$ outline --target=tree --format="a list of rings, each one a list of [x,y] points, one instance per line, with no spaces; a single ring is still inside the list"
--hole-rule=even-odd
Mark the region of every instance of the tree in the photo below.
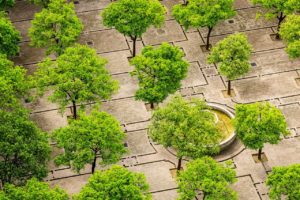
[[[110,4],[102,13],[103,23],[106,27],[114,28],[126,36],[129,36],[133,42],[133,58],[136,54],[136,40],[142,36],[150,26],[160,27],[165,19],[165,8],[156,0],[120,0]]]
[[[151,200],[151,193],[149,193],[149,185],[147,184],[145,176],[141,173],[130,172],[129,170],[123,167],[114,165],[109,169],[105,171],[97,171],[90,177],[88,182],[83,188],[78,195],[73,198],[76,200],[83,200],[87,199],[91,200],[106,199],[121,200],[125,199],[136,200]]]
[[[269,196],[271,200],[281,200],[283,196],[284,197],[287,197],[283,199],[292,200],[296,200],[300,199],[300,164],[293,164],[293,165],[281,167],[275,167],[273,168],[271,173],[268,175],[266,183],[270,188],[270,191]]]
[[[77,119],[77,111],[76,104],[79,103],[84,107],[84,103],[96,101],[100,102],[103,99],[108,99],[111,97],[112,93],[116,91],[118,87],[118,83],[114,80],[112,80],[110,75],[105,67],[107,61],[96,54],[95,50],[88,47],[76,44],[74,47],[67,48],[63,54],[58,57],[56,61],[52,61],[48,58],[40,64],[33,80],[38,89],[40,95],[44,94],[45,90],[51,86],[55,92],[49,98],[51,101],[59,104],[61,112],[64,112],[66,105],[72,104],[74,119]]]
[[[289,17],[288,15],[286,22],[282,24],[282,26],[279,33],[282,39],[287,43],[287,47],[286,50],[290,58],[296,58],[300,57],[300,36],[299,31],[300,33],[300,16],[298,15],[290,15]]]
[[[0,177],[2,184],[7,183],[21,184],[28,179],[35,177],[39,179],[44,178],[48,174],[47,163],[49,159],[50,149],[48,142],[47,134],[41,131],[34,123],[30,121],[28,113],[23,109],[18,109],[11,112],[0,110]]]
[[[287,126],[284,115],[282,113],[279,109],[267,102],[268,103],[260,103],[244,104],[236,105],[236,115],[234,121],[235,130],[238,136],[246,147],[252,149],[259,150],[258,155],[258,159],[261,160],[262,149],[265,143],[276,144],[281,140],[281,135],[285,136],[289,134],[287,130]]]
[[[149,132],[152,139],[165,147],[173,147],[177,152],[178,161],[177,170],[180,170],[182,158],[185,156],[193,158],[198,158],[206,155],[210,155],[220,152],[219,143],[222,137],[220,132],[215,125],[215,119],[213,113],[209,112],[209,108],[204,101],[194,99],[190,102],[186,101],[180,96],[174,96],[164,108],[160,108],[154,112],[149,128]]]
[[[172,14],[176,21],[183,26],[187,31],[190,27],[195,28],[207,27],[208,31],[206,45],[206,49],[209,50],[210,46],[210,36],[213,29],[217,24],[220,21],[228,19],[232,17],[236,14],[233,7],[234,0],[189,0],[187,5],[175,5],[172,10]]]
[[[13,7],[15,3],[15,0],[1,0],[0,3],[0,11],[5,11],[9,8]]]
[[[83,29],[83,25],[77,16],[75,12],[73,3],[68,3],[64,0],[53,0],[49,3],[47,8],[42,9],[42,11],[36,14],[32,22],[32,26],[29,30],[29,35],[31,39],[31,44],[36,47],[47,47],[47,55],[54,52],[58,55],[61,55],[67,47],[71,46],[76,41]]]
[[[180,88],[181,84],[180,82],[186,77],[188,69],[189,63],[182,59],[184,55],[182,51],[177,47],[175,47],[167,43],[162,43],[162,45],[157,48],[151,46],[147,46],[143,49],[141,54],[136,57],[130,60],[130,64],[135,66],[134,71],[130,74],[133,76],[137,76],[139,83],[139,88],[136,92],[135,97],[138,100],[142,100],[151,104],[151,108],[154,108],[154,103],[159,103],[163,101],[168,95],[173,93]]]
[[[220,74],[227,77],[228,81],[228,85],[227,94],[231,96],[231,81],[245,74],[249,71],[250,67],[249,59],[250,59],[252,47],[249,43],[246,35],[242,33],[231,35],[216,44],[216,46],[212,48],[211,54],[208,57],[208,63],[215,63],[219,65],[218,69]]]
[[[92,164],[92,174],[95,170],[97,157],[101,158],[101,164],[108,164],[117,162],[126,151],[123,142],[125,135],[121,129],[120,124],[114,117],[104,112],[93,110],[89,116],[81,114],[79,120],[72,120],[69,126],[55,130],[53,136],[57,142],[58,147],[64,148],[64,153],[58,156],[55,160],[56,164],[60,165],[63,164],[70,165],[78,172],[87,164]]]
[[[58,187],[53,188],[53,189],[49,187],[49,184],[43,182],[39,182],[37,179],[33,178],[29,180],[28,180],[25,186],[19,187],[17,187],[11,184],[6,184],[3,190],[4,191],[0,191],[0,199],[5,200],[33,200],[37,199],[48,200],[69,200],[68,194],[62,189]]]
[[[12,57],[18,54],[18,53],[20,49],[18,45],[21,39],[21,37],[19,31],[13,26],[11,22],[4,13],[5,12],[0,12],[0,54],[4,54],[8,56],[8,57]]]
[[[205,156],[205,157],[198,159],[192,161],[187,164],[186,170],[180,173],[177,179],[179,187],[179,200],[189,200],[194,199],[196,195],[196,191],[201,190],[203,193],[203,200],[217,200],[215,199],[224,200],[237,200],[237,193],[230,188],[230,184],[236,182],[236,172],[227,165],[224,166],[215,161],[213,158]]]
[[[277,19],[278,21],[276,39],[277,37],[278,40],[280,35],[278,34],[280,30],[281,24],[286,17],[287,14],[290,14],[300,10],[300,2],[296,0],[252,0],[252,3],[257,5],[261,5],[262,7],[266,9],[266,13],[263,15],[268,19],[278,18]],[[260,12],[258,16],[262,15],[261,14]]]

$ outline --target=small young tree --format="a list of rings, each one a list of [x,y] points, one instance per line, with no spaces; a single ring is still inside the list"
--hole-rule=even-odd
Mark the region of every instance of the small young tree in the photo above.
[[[9,20],[4,12],[0,12],[0,54],[4,54],[8,56],[6,57],[12,57],[18,54],[18,53],[20,49],[18,45],[19,41],[20,43],[21,37],[19,31],[13,26],[10,20]]]
[[[298,15],[291,15],[289,16],[288,16],[285,23],[283,23],[279,33],[280,33],[281,38],[287,43],[287,47],[286,50],[290,58],[296,58],[300,57],[300,16]]]
[[[85,103],[95,101],[99,102],[103,99],[108,99],[111,97],[112,93],[116,91],[118,87],[118,83],[112,79],[105,67],[107,61],[96,54],[95,50],[86,46],[78,45],[74,45],[76,46],[67,48],[63,54],[57,58],[54,62],[47,58],[44,62],[40,63],[34,79],[40,95],[44,94],[45,90],[50,86],[53,88],[54,92],[49,98],[51,101],[59,104],[61,112],[64,112],[66,105],[72,104],[74,119],[77,119],[77,111],[76,104],[80,103],[83,108]]]
[[[230,184],[236,182],[236,175],[235,171],[228,166],[224,166],[215,161],[213,158],[207,156],[202,158],[194,160],[188,163],[186,170],[180,173],[177,179],[179,187],[179,200],[189,200],[194,199],[196,195],[196,191],[202,190],[203,194],[203,199],[220,200],[237,200],[237,193],[230,188]]]
[[[58,187],[52,188],[49,187],[49,184],[42,182],[40,182],[36,179],[34,178],[27,181],[26,185],[21,187],[17,187],[11,184],[6,184],[3,190],[4,191],[0,191],[0,199],[3,200],[38,200],[36,199],[45,200],[69,200],[68,194],[62,189]]]
[[[281,200],[283,196],[284,197],[286,197],[283,199],[291,200],[295,200],[300,199],[300,164],[293,164],[293,165],[282,167],[275,167],[273,168],[271,173],[268,175],[266,183],[270,188],[270,191],[269,196],[271,200]]]
[[[256,5],[260,5],[268,11],[263,15],[267,18],[268,19],[278,18],[277,19],[278,21],[276,38],[279,39],[280,37],[279,33],[281,25],[287,14],[290,14],[300,10],[300,5],[299,1],[295,0],[252,0],[252,3]],[[260,12],[258,16],[262,15]]]
[[[9,8],[13,7],[15,3],[15,0],[1,0],[0,3],[0,11],[5,11]]]
[[[174,93],[180,88],[181,84],[180,82],[186,77],[188,69],[189,63],[182,59],[184,55],[182,51],[177,47],[175,47],[167,43],[163,43],[162,45],[157,48],[151,46],[147,46],[142,50],[142,54],[134,58],[129,62],[136,67],[131,74],[133,76],[137,76],[139,83],[139,88],[136,93],[135,96],[137,100],[142,100],[151,104],[151,108],[154,108],[154,103],[159,103],[166,99],[168,95]]]
[[[142,36],[150,26],[160,27],[163,23],[165,19],[165,8],[161,5],[159,1],[155,0],[120,0],[110,4],[102,13],[103,23],[106,27],[114,28],[126,36],[129,36],[133,42],[133,58],[136,54],[136,40]]]
[[[126,151],[123,142],[125,135],[121,129],[120,124],[114,117],[104,112],[93,110],[89,116],[82,114],[80,115],[80,119],[71,121],[69,126],[54,131],[53,136],[57,143],[58,147],[64,148],[64,153],[58,156],[55,160],[56,164],[60,165],[62,164],[71,165],[78,173],[87,164],[92,164],[92,174],[95,170],[97,157],[101,158],[101,164],[108,164],[117,162]]]
[[[251,53],[252,48],[248,41],[247,36],[241,32],[237,34],[231,35],[216,44],[216,46],[212,48],[212,50],[208,58],[208,63],[214,63],[218,64],[218,69],[220,74],[224,76],[228,79],[228,86],[227,93],[230,97],[231,93],[231,81],[247,73],[250,69],[250,65],[249,61]]]
[[[79,36],[83,29],[83,25],[77,16],[75,12],[73,3],[68,3],[64,0],[52,0],[48,5],[48,7],[43,9],[40,13],[35,14],[35,16],[32,22],[32,26],[29,30],[29,35],[31,39],[31,44],[36,47],[47,47],[47,55],[54,52],[58,55],[62,54],[66,48],[74,44]]]
[[[149,193],[149,186],[146,181],[144,174],[140,173],[132,172],[125,168],[120,166],[114,165],[110,169],[103,171],[97,171],[89,178],[88,182],[82,189],[78,195],[74,196],[74,200],[85,200],[87,199],[92,200],[105,199],[122,200],[126,199],[135,200],[151,200],[151,193]]]
[[[28,113],[23,108],[12,112],[0,110],[0,179],[3,185],[5,183],[22,184],[26,180],[32,177],[42,178],[48,175],[47,165],[50,155],[50,148],[48,141],[47,134],[38,129],[34,123],[30,121]]]
[[[195,99],[190,102],[186,101],[180,96],[174,96],[164,108],[160,108],[154,112],[149,128],[149,132],[152,139],[165,147],[173,147],[177,152],[178,161],[177,170],[180,170],[182,158],[185,156],[193,158],[198,158],[206,155],[210,155],[220,152],[219,143],[222,137],[220,132],[215,125],[215,119],[213,113],[209,112],[209,108],[204,101]]]
[[[258,150],[258,159],[261,160],[262,149],[265,143],[276,144],[281,140],[281,135],[285,136],[289,134],[287,130],[287,124],[284,116],[280,110],[274,106],[267,102],[268,103],[260,103],[244,104],[236,105],[236,115],[234,120],[235,130],[238,136],[246,147],[252,149]]]
[[[172,14],[178,23],[182,25],[187,31],[190,27],[195,28],[207,27],[208,31],[206,45],[206,49],[209,50],[210,46],[210,36],[213,29],[217,24],[220,21],[228,19],[234,16],[236,13],[233,6],[234,0],[189,0],[187,5],[175,5],[172,10]]]

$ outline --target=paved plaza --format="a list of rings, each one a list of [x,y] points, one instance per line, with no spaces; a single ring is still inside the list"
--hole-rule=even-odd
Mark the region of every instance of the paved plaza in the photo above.
[[[246,149],[239,141],[235,141],[229,149],[215,157],[219,161],[232,160],[234,169],[236,170],[238,181],[233,187],[238,193],[240,200],[268,200],[268,189],[265,184],[266,176],[274,166],[284,166],[300,162],[300,78],[300,60],[290,61],[284,50],[285,45],[282,41],[274,40],[269,36],[276,31],[276,21],[267,21],[263,19],[256,19],[256,12],[263,10],[259,7],[255,7],[246,0],[236,0],[235,7],[238,14],[232,19],[223,22],[213,29],[211,41],[213,45],[230,34],[244,31],[253,47],[251,61],[252,69],[246,76],[232,82],[235,96],[231,98],[224,98],[222,91],[226,89],[226,79],[218,74],[217,67],[206,63],[207,52],[203,52],[200,47],[206,40],[207,29],[193,29],[186,31],[174,20],[170,14],[172,6],[179,3],[184,3],[180,0],[164,0],[160,2],[168,9],[165,25],[159,29],[150,28],[137,43],[137,53],[146,45],[158,45],[165,42],[181,47],[185,54],[185,59],[190,62],[188,77],[182,83],[182,88],[178,91],[187,98],[194,97],[203,98],[207,101],[222,105],[232,111],[236,103],[249,103],[259,101],[268,101],[280,108],[286,117],[291,134],[277,145],[267,145],[263,148],[269,162],[256,164],[252,157],[254,151]],[[120,88],[110,101],[102,103],[101,109],[110,113],[118,119],[127,135],[126,141],[129,151],[119,163],[133,171],[144,173],[150,186],[150,190],[155,200],[174,200],[177,196],[177,185],[169,170],[174,168],[177,160],[172,151],[150,141],[146,131],[151,115],[143,102],[134,100],[134,94],[138,87],[138,81],[129,74],[133,69],[129,64],[128,59],[131,55],[132,41],[115,30],[103,27],[99,13],[112,1],[108,0],[81,0],[75,3],[77,14],[84,24],[85,28],[78,42],[82,44],[86,44],[95,49],[99,55],[105,57],[108,61],[107,69],[120,84]],[[13,60],[17,64],[22,65],[28,69],[28,74],[32,74],[36,68],[36,64],[45,57],[45,50],[34,48],[29,45],[30,40],[27,34],[28,29],[35,12],[40,11],[37,7],[22,0],[17,2],[9,14],[14,24],[22,33],[21,54]],[[64,115],[58,114],[58,106],[47,101],[50,91],[36,103],[27,105],[32,111],[32,119],[44,130],[51,134],[52,130],[67,125],[67,116],[70,112],[68,108]],[[91,174],[89,165],[78,175],[68,167],[56,167],[52,160],[49,164],[50,171],[49,176],[45,179],[53,185],[58,184],[70,194],[78,193]],[[52,144],[53,149],[52,156],[56,155],[62,151]],[[201,199],[201,194],[196,198]]]

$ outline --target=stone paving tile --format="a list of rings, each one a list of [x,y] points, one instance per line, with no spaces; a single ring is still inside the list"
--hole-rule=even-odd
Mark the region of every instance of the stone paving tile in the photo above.
[[[248,0],[236,0],[234,4],[234,7],[237,9],[248,8],[252,6],[249,2]]]
[[[241,200],[260,200],[260,199],[255,188],[251,179],[250,176],[247,176],[243,177],[238,177],[238,181],[233,185],[233,189],[237,191],[238,193],[238,199]]]
[[[166,18],[166,20],[173,19],[172,14],[171,16],[173,6],[179,4],[183,4],[183,1],[181,0],[161,0],[159,1],[163,4],[161,5],[164,5],[167,11]]]
[[[147,131],[148,130],[140,130],[142,131],[126,132],[127,138],[126,140],[128,144],[129,154],[130,155],[139,155],[155,153],[156,152],[155,150],[150,143],[148,138]]]
[[[175,190],[170,190],[161,192],[153,193],[152,195],[152,199],[155,200],[172,200],[177,199],[178,195],[176,190],[174,189]]]
[[[108,52],[110,53],[101,54],[102,57],[106,58],[108,62],[106,67],[111,74],[117,74],[121,73],[130,72],[134,69],[132,65],[131,67],[129,64],[128,57],[132,56],[129,50],[124,50],[126,51]]]
[[[135,92],[138,88],[138,80],[134,77],[130,76],[130,74],[126,73],[127,74],[123,74],[113,75],[112,78],[118,81],[120,86],[118,93],[112,96],[114,97],[111,98],[116,99],[129,97],[133,97],[135,93]]]
[[[79,19],[81,20],[84,26],[84,31],[86,32],[91,31],[95,31],[108,29],[102,23],[102,19],[100,15],[100,12],[102,11],[96,10],[92,11],[90,11],[79,13],[78,14]]]
[[[100,0],[102,1],[96,0],[79,0],[79,4],[75,4],[75,8],[77,12],[77,13],[89,11],[102,9],[104,8],[112,2],[109,0]]]
[[[146,45],[155,45],[159,44],[163,42],[174,42],[186,40],[186,38],[181,27],[180,26],[175,20],[170,20],[172,21],[166,21],[163,27],[159,28],[158,29],[153,27],[149,29],[148,30],[142,37]]]
[[[300,127],[300,106],[297,102],[296,104],[293,104],[281,106],[280,107],[283,113],[284,114],[288,124],[288,127],[293,128]]]
[[[28,41],[30,40],[28,34],[28,30],[31,26],[31,22],[29,19],[28,21],[14,22],[13,24],[16,28],[19,32],[20,31],[21,35],[21,39],[22,43],[24,41]]]
[[[20,21],[29,20],[34,18],[34,14],[41,11],[41,8],[33,4],[29,3],[29,1],[23,0],[19,0],[21,1],[16,1],[16,2],[13,8],[11,8],[9,12],[9,16],[13,22],[16,21]]]
[[[205,79],[198,63],[190,63],[189,70],[187,76],[182,82],[182,87],[186,88],[184,87],[198,86],[207,84],[207,81]]]

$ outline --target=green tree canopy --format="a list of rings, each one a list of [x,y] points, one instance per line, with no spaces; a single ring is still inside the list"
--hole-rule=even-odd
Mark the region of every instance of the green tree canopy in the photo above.
[[[47,54],[54,53],[58,55],[62,54],[65,49],[70,46],[76,41],[80,34],[83,29],[83,25],[77,16],[75,12],[73,3],[68,3],[64,0],[52,0],[49,4],[47,8],[44,8],[41,12],[37,13],[32,21],[32,25],[29,31],[29,35],[31,39],[31,44],[36,47],[47,47]]]
[[[298,15],[289,15],[285,23],[283,23],[279,33],[282,39],[287,43],[287,47],[286,50],[290,58],[299,58],[300,56],[300,16]]]
[[[58,147],[64,148],[64,153],[58,156],[55,160],[56,164],[60,165],[63,164],[70,165],[78,172],[87,164],[92,164],[92,173],[94,172],[96,165],[96,160],[98,156],[101,160],[100,164],[108,164],[117,162],[126,151],[123,142],[125,135],[121,129],[120,124],[114,117],[104,112],[93,110],[89,116],[87,116],[82,113],[78,120],[72,120],[68,126],[54,131],[53,136],[57,142]]]
[[[249,61],[251,53],[252,48],[248,41],[247,36],[243,33],[239,33],[237,34],[231,35],[217,43],[215,47],[213,47],[211,52],[207,59],[209,64],[214,63],[218,64],[218,70],[221,75],[225,76],[228,80],[228,95],[230,95],[231,89],[231,81],[237,78],[246,74],[250,70],[250,65]]]
[[[155,0],[120,0],[110,4],[102,13],[103,23],[106,27],[114,28],[126,36],[129,36],[133,41],[133,57],[135,57],[136,47],[136,40],[142,36],[150,26],[160,27],[163,23],[165,19],[165,8],[161,5],[159,1]]]
[[[28,180],[25,186],[20,187],[22,186],[17,187],[11,184],[6,184],[4,188],[0,193],[0,199],[3,200],[69,200],[68,194],[65,191],[58,187],[52,188],[49,187],[49,184],[43,182],[39,182],[37,179],[33,178],[29,180]]]
[[[214,115],[209,110],[210,108],[206,105],[204,101],[193,99],[191,103],[185,100],[180,96],[178,95],[171,99],[169,103],[164,107],[159,109],[154,112],[149,128],[149,132],[152,139],[165,147],[172,147],[177,151],[178,163],[177,169],[179,170],[181,166],[181,161],[183,156],[194,158],[198,158],[207,155],[211,155],[219,152],[219,143],[222,137],[221,132],[216,128]]]
[[[87,200],[85,199],[94,200],[105,199],[122,200],[126,199],[135,200],[151,200],[151,195],[149,192],[149,185],[147,184],[145,176],[141,173],[132,172],[125,168],[120,166],[114,165],[110,169],[103,171],[97,171],[90,177],[88,182],[83,188],[78,195],[73,198],[76,200]]]
[[[284,196],[285,196],[287,200],[296,200],[300,199],[300,164],[293,164],[293,165],[281,167],[275,167],[271,170],[273,171],[268,175],[266,183],[270,188],[270,191],[269,196],[271,200],[281,200],[283,195]]]
[[[0,11],[4,11],[11,7],[13,7],[15,3],[15,0],[0,0]]]
[[[26,180],[32,177],[41,178],[46,177],[48,172],[47,167],[47,163],[49,159],[50,149],[48,142],[47,134],[41,131],[34,123],[30,121],[28,113],[23,108],[12,112],[7,112],[0,109],[0,179],[2,184],[7,183],[21,184]]]
[[[8,56],[8,57],[12,57],[18,54],[18,53],[20,49],[18,45],[21,39],[21,36],[19,32],[13,25],[10,20],[9,20],[4,12],[0,12],[0,54],[4,54]]]
[[[51,0],[29,0],[30,2],[36,5],[41,6],[44,8],[47,8],[49,3],[53,0],[49,1]]]
[[[131,59],[130,63],[135,66],[134,71],[130,74],[137,77],[139,81],[139,88],[136,93],[135,96],[137,100],[142,100],[150,103],[152,108],[153,108],[154,103],[159,103],[166,99],[168,95],[173,93],[180,88],[181,84],[180,82],[186,77],[188,69],[189,63],[183,60],[184,53],[177,47],[175,47],[167,43],[163,43],[162,45],[157,48],[150,46],[146,46],[142,51],[141,55],[136,56],[135,58]]]
[[[289,134],[287,130],[287,124],[284,116],[280,110],[274,106],[267,102],[265,103],[260,103],[244,104],[236,105],[236,115],[234,120],[235,130],[238,136],[246,147],[255,150],[259,150],[258,158],[261,159],[261,152],[263,147],[265,143],[276,144],[281,140],[281,135],[285,136]]]
[[[206,49],[209,50],[210,45],[209,41],[212,29],[216,26],[218,22],[228,19],[234,16],[236,13],[233,6],[234,0],[189,0],[187,5],[183,5],[179,4],[173,7],[172,14],[178,23],[182,25],[187,31],[190,27],[195,28],[208,27],[208,32],[206,45]]]
[[[263,15],[268,19],[270,19],[277,18],[278,22],[277,30],[279,33],[281,25],[281,24],[286,17],[286,15],[293,13],[297,11],[300,11],[300,2],[297,0],[251,0],[253,4],[257,5],[261,5],[262,7],[266,9],[266,11]],[[279,38],[279,36],[277,33],[277,38]],[[263,13],[259,13],[259,17],[261,14]]]
[[[237,193],[230,188],[230,184],[236,182],[236,175],[235,171],[228,166],[224,166],[215,161],[214,159],[206,156],[202,158],[194,160],[188,163],[186,170],[180,173],[178,179],[177,179],[179,187],[179,200],[189,200],[194,199],[197,194],[196,192],[200,190],[202,191],[204,196],[203,199],[206,200],[237,200]]]
[[[95,50],[86,46],[78,45],[74,45],[76,46],[67,48],[63,54],[58,57],[56,61],[52,61],[48,59],[39,64],[39,67],[33,80],[38,88],[40,94],[44,94],[45,91],[50,85],[54,92],[49,98],[51,101],[59,104],[61,112],[64,112],[66,106],[71,103],[73,108],[73,115],[76,120],[77,114],[76,104],[79,103],[83,108],[85,103],[95,101],[99,102],[103,99],[108,99],[111,97],[112,93],[116,91],[118,87],[118,83],[112,79],[105,67],[107,61],[96,54]]]

